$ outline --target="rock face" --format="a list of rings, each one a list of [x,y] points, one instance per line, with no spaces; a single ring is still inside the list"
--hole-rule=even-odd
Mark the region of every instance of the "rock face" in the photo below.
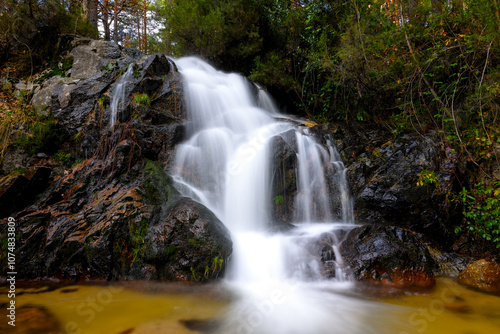
[[[183,106],[182,81],[175,65],[162,54],[147,56],[105,41],[76,40],[77,45],[71,53],[74,59],[70,78],[53,78],[45,82],[32,101],[40,109],[53,114],[62,130],[71,140],[60,149],[78,161],[71,169],[39,152],[41,159],[27,158],[25,168],[17,174],[12,173],[0,179],[0,238],[4,237],[8,216],[15,216],[17,232],[17,261],[24,264],[18,271],[19,278],[100,279],[128,278],[203,281],[222,277],[232,249],[232,243],[227,230],[214,214],[200,204],[180,196],[166,171],[175,145],[183,139],[186,119]],[[134,74],[126,84],[124,106],[118,110],[118,123],[110,124],[112,93],[117,81],[130,65]],[[146,94],[149,102],[139,106],[134,97],[138,94]],[[0,256],[2,272],[7,272],[5,256],[3,251]]]
[[[12,175],[10,174],[0,178],[0,211],[6,216],[22,209],[33,202],[36,196],[42,192],[47,187],[52,170],[48,167],[41,166],[37,166],[22,175]]]
[[[346,163],[352,194],[354,198],[357,221],[364,223],[398,226],[424,234],[443,247],[450,248],[455,239],[454,227],[461,220],[461,210],[456,203],[452,202],[448,194],[453,190],[461,189],[458,179],[461,174],[462,166],[456,153],[443,144],[436,133],[431,132],[422,136],[414,135],[402,135],[395,138],[380,130],[373,129],[369,130],[338,127],[334,133],[338,148]],[[424,179],[423,183],[416,185],[426,173],[430,176]]]
[[[470,264],[462,271],[458,277],[458,281],[459,283],[482,291],[496,294],[500,294],[500,264],[493,262],[489,262],[483,259],[474,262]]]
[[[115,146],[92,159],[88,159],[72,169],[71,173],[56,180],[34,205],[17,214],[17,224],[19,232],[18,249],[19,262],[25,264],[18,274],[24,278],[53,277],[64,279],[93,278],[109,279],[122,277],[135,278],[189,280],[195,281],[215,278],[224,273],[225,262],[231,253],[232,245],[229,234],[223,225],[210,211],[199,204],[186,199],[181,199],[165,169],[165,164],[143,159],[138,144],[134,140],[132,127],[124,123],[115,127],[113,135],[105,141],[112,143],[121,139]],[[211,267],[210,274],[205,275],[205,267]],[[168,259],[175,249],[176,256]],[[212,267],[215,258],[217,266]]]
[[[349,232],[341,244],[340,251],[347,266],[355,279],[395,287],[429,287],[435,284],[434,272],[436,265],[420,235],[396,227],[368,225],[355,228]]]

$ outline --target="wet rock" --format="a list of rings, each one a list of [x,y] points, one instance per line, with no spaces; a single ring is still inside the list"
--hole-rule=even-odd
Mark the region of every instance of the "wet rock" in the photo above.
[[[476,261],[470,264],[462,271],[458,277],[458,283],[489,293],[500,294],[500,264],[493,262],[489,262],[483,259],[482,260]]]
[[[272,186],[271,190],[273,219],[276,223],[274,224],[281,227],[288,222],[291,222],[295,216],[295,197],[297,193],[297,186],[296,182],[297,176],[297,155],[294,148],[296,147],[295,138],[295,132],[291,130],[279,136],[275,137],[272,144],[272,158],[273,164],[271,167],[271,181]]]
[[[202,205],[187,198],[181,198],[169,208],[167,216],[154,223],[145,239],[145,253],[144,258],[146,262],[153,263],[161,276],[170,280],[195,281],[203,281],[216,278],[223,274],[225,269],[227,260],[232,251],[232,243],[228,230],[212,212]]]
[[[460,211],[455,203],[451,202],[448,192],[458,187],[458,179],[460,164],[457,156],[451,149],[443,147],[441,142],[436,134],[430,133],[425,136],[416,136],[404,135],[377,148],[372,148],[360,154],[348,167],[349,178],[352,182],[355,199],[355,207],[358,221],[369,223],[398,226],[422,233],[445,247],[450,247],[454,240],[453,228],[460,218]],[[430,171],[434,181],[418,185],[419,177],[423,171]]]
[[[140,279],[200,280],[213,279],[222,276],[232,245],[228,232],[215,215],[202,205],[186,199],[178,200],[179,194],[172,184],[172,179],[165,171],[165,164],[148,160],[144,161],[131,126],[120,123],[108,137],[103,138],[96,156],[74,167],[71,172],[55,180],[30,208],[17,213],[18,241],[18,261],[26,265],[18,270],[18,278],[96,279],[125,278]],[[6,231],[7,219],[0,221],[1,230]],[[30,180],[37,179],[35,173]],[[176,257],[168,257],[174,253]]]
[[[347,266],[355,279],[385,285],[399,287],[429,287],[435,285],[435,277],[433,271],[436,267],[435,263],[423,241],[422,236],[397,227],[367,225],[355,228],[349,232],[340,245],[340,251]]]
[[[441,252],[435,248],[429,247],[429,251],[431,255],[437,264],[437,268],[434,273],[438,276],[457,277],[466,267],[471,261],[475,261],[470,257],[464,257],[456,253]]]
[[[36,196],[42,192],[47,187],[52,170],[48,167],[44,167],[40,166],[24,172],[22,175],[16,175],[13,173],[0,178],[0,218],[5,218],[17,211],[18,211],[32,203]]]
[[[33,306],[27,306],[16,309],[16,317],[15,326],[11,326],[7,324],[7,320],[0,322],[0,332],[16,334],[30,334],[34,333],[55,334],[62,334],[65,332],[62,328],[60,323],[56,317],[44,308]]]

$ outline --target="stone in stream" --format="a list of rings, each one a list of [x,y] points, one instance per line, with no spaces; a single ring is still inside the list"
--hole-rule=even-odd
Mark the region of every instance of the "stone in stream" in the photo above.
[[[383,285],[403,288],[410,287],[432,287],[435,283],[435,277],[433,271],[436,265],[427,248],[421,235],[397,227],[385,226],[366,225],[352,229],[341,243],[340,248],[345,264],[356,280],[365,281]]]
[[[485,259],[481,259],[470,264],[459,274],[458,279],[459,283],[481,291],[496,294],[500,294],[500,263],[486,261]]]

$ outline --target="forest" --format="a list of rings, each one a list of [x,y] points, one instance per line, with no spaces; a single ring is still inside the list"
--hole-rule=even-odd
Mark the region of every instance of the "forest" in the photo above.
[[[319,123],[356,122],[385,128],[393,134],[437,132],[443,142],[450,146],[463,157],[468,169],[460,193],[452,195],[462,204],[467,223],[464,228],[494,246],[500,247],[500,173],[498,166],[500,135],[499,111],[500,107],[500,6],[498,0],[314,0],[307,1],[285,0],[3,0],[0,6],[0,51],[1,77],[28,78],[47,66],[55,66],[62,51],[57,45],[61,35],[74,34],[107,40],[151,54],[160,52],[173,57],[197,54],[222,70],[242,73],[268,90],[288,113],[302,116]],[[420,183],[436,184],[436,175],[430,172],[421,174]]]

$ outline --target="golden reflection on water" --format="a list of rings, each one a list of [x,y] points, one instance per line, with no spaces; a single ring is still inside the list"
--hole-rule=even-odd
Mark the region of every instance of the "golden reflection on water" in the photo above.
[[[396,298],[384,298],[382,302],[404,306],[404,311],[400,313],[401,320],[408,326],[404,331],[395,332],[399,334],[412,333],[428,333],[479,334],[485,334],[500,333],[500,297],[472,290],[460,285],[450,278],[438,278],[435,288],[425,293],[404,294]]]
[[[75,334],[176,334],[199,333],[188,329],[183,324],[185,320],[206,320],[219,316],[224,308],[230,304],[231,295],[220,285],[190,286],[175,284],[136,281],[110,285],[74,285],[52,288],[46,286],[32,287],[28,286],[17,290],[16,303],[18,312],[22,307],[34,307],[43,308],[57,320],[63,333]],[[412,293],[408,292],[388,297],[367,297],[382,305],[393,305],[397,308],[386,308],[394,314],[383,314],[384,319],[388,319],[392,324],[389,332],[397,334],[430,333],[485,334],[500,333],[500,297],[474,291],[459,285],[452,279],[439,278],[435,288],[426,292]],[[18,322],[14,333],[28,333],[27,325]],[[5,287],[1,287],[0,304],[8,302]],[[3,310],[0,332],[6,329]]]

